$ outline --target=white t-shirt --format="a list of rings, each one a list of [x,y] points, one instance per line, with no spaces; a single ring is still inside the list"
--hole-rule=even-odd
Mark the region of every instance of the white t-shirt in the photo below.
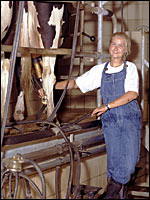
[[[78,87],[80,88],[81,92],[85,93],[101,87],[101,83],[102,73],[106,62],[101,64],[93,66],[90,70],[86,72],[82,75],[74,79]],[[139,85],[139,78],[137,68],[135,64],[131,62],[127,61],[126,64],[128,65],[127,70],[124,86],[125,92],[131,91],[135,91],[138,95]],[[111,67],[110,62],[109,63],[107,66],[108,70],[104,72],[109,73],[115,73],[120,72],[123,68],[124,64],[118,67]]]

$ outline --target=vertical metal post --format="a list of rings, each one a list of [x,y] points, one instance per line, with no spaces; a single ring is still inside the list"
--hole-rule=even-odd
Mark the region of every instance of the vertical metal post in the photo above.
[[[84,32],[84,9],[80,11],[80,52],[83,52],[83,36],[82,32]],[[83,58],[84,57],[80,58],[80,72],[79,72],[81,76],[83,74],[84,70],[84,65]],[[82,1],[82,4],[84,4],[84,1]]]
[[[145,59],[145,31],[148,32],[149,30],[150,29],[146,26],[142,25],[140,26],[139,27],[138,25],[137,30],[141,30],[142,35],[141,44],[142,42],[141,51],[141,67],[142,83],[142,94],[141,107],[144,115],[144,102],[145,86],[145,64],[148,64]]]
[[[121,32],[125,31],[123,29],[123,1],[121,1]]]
[[[97,35],[98,33],[97,39],[98,37],[97,52],[102,53],[102,49],[103,33],[103,29],[102,25],[103,27],[102,21],[103,23],[103,16],[102,14],[98,14],[98,31]],[[100,95],[100,89],[98,89],[97,92],[97,105],[98,107],[102,105],[102,99]],[[98,7],[101,8],[102,8],[102,1],[98,1]],[[97,64],[101,64],[102,63],[102,59],[100,57],[97,62]]]
[[[145,86],[145,69],[144,65],[145,53],[145,40],[144,29],[142,29],[142,41],[141,54],[141,58],[142,56],[141,61],[141,67],[142,81],[142,97],[141,106],[144,114],[144,100]]]

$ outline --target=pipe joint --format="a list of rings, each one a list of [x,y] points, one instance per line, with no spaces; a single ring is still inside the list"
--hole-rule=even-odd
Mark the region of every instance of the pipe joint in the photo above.
[[[145,25],[141,25],[137,27],[137,30],[142,30],[143,32],[146,31],[144,32],[149,32],[149,27]]]
[[[113,15],[112,11],[108,10],[106,10],[103,8],[95,7],[91,7],[91,12],[95,14],[101,14],[105,16],[112,17]]]

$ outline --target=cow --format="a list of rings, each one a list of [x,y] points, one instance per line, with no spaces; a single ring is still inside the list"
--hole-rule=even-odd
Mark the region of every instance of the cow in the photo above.
[[[57,48],[61,46],[63,42],[64,32],[68,30],[68,23],[70,14],[66,3],[49,3],[43,2],[25,1],[25,4],[23,12],[23,17],[20,36],[19,46],[23,47],[46,48]],[[53,89],[56,79],[54,71],[56,56],[43,56],[35,54],[32,54],[31,57],[22,55],[21,60],[21,77],[19,91],[20,89],[17,99],[14,115],[13,114],[14,120],[19,121],[24,119],[24,97],[25,99],[27,109],[30,108],[29,95],[32,90],[32,84],[33,78],[30,72],[33,70],[33,66],[38,66],[41,72],[40,77],[35,77],[36,82],[39,86],[37,91],[43,91],[45,97],[46,97],[47,111],[47,117],[49,117],[52,112],[54,108],[53,97]],[[1,9],[5,7],[6,8],[5,12],[10,13],[11,24],[13,21],[13,25],[8,23],[10,27],[12,27],[13,31],[10,31],[10,35],[6,33],[2,33],[7,30],[1,26],[1,34],[4,37],[1,40],[2,44],[12,45],[14,37],[14,32],[19,1],[11,2],[1,1]],[[8,79],[9,67],[9,59],[6,58],[4,54],[3,54],[1,66],[2,68],[1,76],[5,75],[6,79]],[[6,97],[7,82],[6,80],[1,89],[1,108],[4,108],[4,105]],[[2,15],[2,23],[4,22]],[[3,117],[3,110],[1,117]],[[13,19],[15,14],[15,20]],[[12,4],[13,6],[13,12],[12,9]],[[41,94],[41,92],[38,93]],[[44,102],[45,103],[45,98]]]

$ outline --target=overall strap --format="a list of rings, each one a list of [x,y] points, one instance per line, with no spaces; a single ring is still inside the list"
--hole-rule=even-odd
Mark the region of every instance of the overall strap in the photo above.
[[[107,67],[109,63],[109,61],[105,64],[103,72],[104,72],[109,69]]]
[[[125,76],[126,76],[128,64],[127,66],[126,61],[124,61],[124,65],[123,70],[125,70]]]

